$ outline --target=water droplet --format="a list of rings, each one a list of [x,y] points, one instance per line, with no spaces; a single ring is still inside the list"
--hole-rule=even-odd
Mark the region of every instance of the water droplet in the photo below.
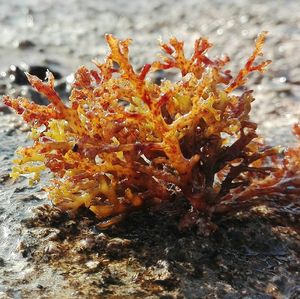
[[[224,31],[222,28],[219,28],[217,31],[218,36],[219,35],[222,35]]]
[[[234,20],[229,20],[226,25],[228,29],[229,28],[230,28],[234,26],[235,22]]]
[[[66,77],[66,81],[68,84],[72,84],[74,82],[75,78],[73,73],[71,74]]]
[[[239,19],[242,24],[244,24],[248,22],[249,18],[247,15],[242,15]]]
[[[287,82],[287,78],[283,76],[281,77],[272,78],[274,79],[272,80],[273,82],[274,83],[278,85],[278,84],[282,84]],[[280,88],[282,88],[281,86]]]
[[[243,36],[248,36],[249,32],[248,30],[243,30],[242,33]]]
[[[280,77],[279,80],[280,83],[285,83],[287,80],[287,78],[285,77]]]
[[[10,71],[13,72],[17,71],[16,70],[16,66],[15,65],[11,65],[10,67]]]

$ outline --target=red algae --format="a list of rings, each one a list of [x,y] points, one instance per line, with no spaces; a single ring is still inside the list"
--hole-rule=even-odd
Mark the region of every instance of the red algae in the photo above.
[[[190,203],[191,211],[182,220],[183,227],[190,223],[195,214],[209,219],[214,216],[241,211],[250,207],[268,203],[270,198],[287,198],[292,201],[300,194],[299,163],[299,146],[281,153],[278,147],[268,147],[256,133],[257,125],[250,119],[249,114],[254,98],[252,92],[244,87],[250,72],[264,72],[270,61],[256,62],[262,51],[266,35],[264,31],[258,36],[253,53],[235,78],[225,67],[230,58],[212,59],[206,55],[211,45],[206,38],[195,40],[194,52],[190,58],[185,57],[183,42],[173,38],[166,44],[160,44],[163,52],[162,59],[145,65],[139,73],[135,71],[129,60],[130,39],[120,40],[111,35],[105,35],[110,51],[103,64],[95,61],[97,69],[90,70],[83,66],[77,70],[69,103],[65,104],[54,90],[54,76],[48,71],[46,83],[27,73],[28,79],[32,86],[51,101],[48,106],[41,106],[23,98],[14,99],[7,96],[3,98],[4,103],[14,109],[32,128],[33,146],[19,149],[11,177],[16,179],[21,175],[31,175],[31,183],[38,181],[42,172],[48,168],[54,175],[51,185],[46,188],[53,203],[61,209],[74,212],[83,206],[91,210],[101,222],[100,226],[106,227],[116,223],[132,210],[169,201],[176,195],[182,195]],[[153,83],[148,75],[152,72],[176,68],[181,72],[181,79],[177,82],[163,80],[160,85]],[[299,126],[294,127],[295,134],[299,137]],[[232,92],[240,90],[240,96]]]

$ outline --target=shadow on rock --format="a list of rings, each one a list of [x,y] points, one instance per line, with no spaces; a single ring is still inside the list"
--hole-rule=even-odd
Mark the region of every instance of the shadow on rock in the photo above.
[[[209,237],[203,237],[195,230],[182,232],[178,230],[179,217],[162,211],[154,213],[146,211],[132,214],[118,226],[105,231],[100,231],[97,226],[97,220],[85,210],[74,219],[54,208],[47,206],[36,214],[36,218],[28,222],[25,226],[38,228],[39,234],[35,236],[40,243],[31,258],[38,264],[47,263],[56,269],[64,272],[70,282],[74,278],[73,271],[77,273],[77,277],[87,275],[93,283],[89,283],[79,289],[85,294],[95,294],[109,297],[110,294],[126,294],[130,291],[139,296],[153,295],[170,296],[165,298],[209,298],[213,296],[220,298],[243,298],[248,295],[257,298],[276,298],[280,296],[292,297],[297,291],[299,284],[299,272],[300,266],[297,255],[300,251],[299,235],[295,232],[297,228],[272,224],[268,220],[252,215],[248,215],[222,220],[217,231]],[[43,235],[40,227],[44,227]]]

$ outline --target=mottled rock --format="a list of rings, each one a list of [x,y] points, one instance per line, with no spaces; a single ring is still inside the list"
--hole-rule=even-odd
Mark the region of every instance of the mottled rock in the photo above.
[[[19,49],[23,49],[22,50],[31,48],[35,46],[35,43],[33,41],[25,39],[26,40],[22,40],[18,42],[17,41],[17,46]]]

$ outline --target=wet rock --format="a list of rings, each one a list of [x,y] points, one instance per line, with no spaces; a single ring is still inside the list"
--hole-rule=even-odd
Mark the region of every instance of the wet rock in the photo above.
[[[0,86],[0,94],[5,94],[7,89],[7,85],[5,83],[1,83]]]
[[[131,242],[130,240],[122,238],[113,238],[109,240],[106,246],[107,255],[115,259],[120,259],[126,256],[128,251],[128,247]]]
[[[11,114],[12,112],[12,111],[8,106],[2,105],[0,102],[0,112],[4,113],[5,114]]]
[[[8,295],[4,292],[0,291],[0,298],[3,299],[12,299],[12,297]]]
[[[78,252],[89,251],[93,249],[95,247],[96,243],[95,239],[93,238],[87,238],[80,240],[75,246],[75,250]]]
[[[48,105],[49,103],[49,101],[43,96],[32,88],[30,87],[28,90],[28,98],[35,102],[36,103],[42,105]]]
[[[99,261],[89,261],[85,264],[89,269],[94,271],[95,270],[99,267],[100,263]]]
[[[67,100],[69,98],[71,90],[71,86],[70,85],[67,81],[67,79],[63,78],[60,80],[56,81],[55,88],[56,92],[58,93],[62,100]]]
[[[10,176],[8,173],[1,173],[0,176],[0,183],[3,183],[9,180]],[[0,208],[0,213],[1,215],[1,211],[2,211]]]
[[[40,105],[47,105],[50,103],[49,102],[46,97],[45,97],[31,87],[31,86],[24,85],[22,86],[15,86],[15,87],[10,89],[8,93],[11,97],[15,98],[19,97],[23,97],[27,98]]]
[[[48,70],[54,75],[55,79],[61,79],[62,75],[57,71],[53,70],[53,69],[46,66],[35,65],[29,66],[25,64],[21,64],[20,66],[15,65],[11,65],[9,69],[6,73],[8,77],[10,82],[17,85],[29,85],[29,83],[25,74],[25,72],[27,72],[38,77],[40,79],[45,81],[47,69]]]
[[[28,201],[33,201],[31,200],[37,201],[41,201],[42,199],[33,194],[27,195],[29,194],[23,194],[19,196],[17,196],[17,200],[20,200],[25,202]]]
[[[70,94],[70,83],[67,82],[68,78],[62,78],[62,75],[58,72],[45,66],[29,66],[22,64],[19,66],[12,65],[7,72],[3,72],[3,77],[9,83],[0,84],[0,94],[8,94],[13,97],[19,97],[17,96],[25,97],[30,99],[36,103],[42,105],[48,105],[49,101],[42,95],[30,86],[25,73],[26,72],[36,76],[42,80],[45,80],[47,70],[50,70],[53,74],[56,80],[55,83],[55,89],[62,99],[67,100]],[[0,111],[3,110],[6,114],[11,111],[7,109],[1,109],[0,105]]]
[[[35,75],[36,76],[42,80],[44,80],[45,79],[47,70],[49,70],[53,75],[55,79],[61,79],[62,77],[62,76],[59,72],[52,69],[46,66],[32,65],[34,66],[29,66],[28,71],[31,75]]]
[[[30,257],[30,256],[32,249],[28,244],[23,241],[20,241],[17,246],[15,250],[21,254],[23,258],[27,258]]]
[[[164,260],[158,260],[156,265],[155,266],[151,266],[149,270],[151,270],[152,274],[156,277],[157,280],[165,280],[171,278],[172,275],[171,274],[169,270],[169,266],[170,267],[168,262]]]
[[[59,209],[48,204],[44,204],[39,206],[34,209],[34,217],[31,224],[37,226],[37,225],[41,225],[45,226],[47,225],[51,226],[56,225],[60,223],[67,218],[65,213],[64,213],[60,210]]]
[[[58,93],[63,92],[66,90],[67,86],[66,80],[65,82],[64,80],[59,82],[58,82],[55,87],[55,89]]]
[[[24,72],[25,71],[23,68],[23,70],[19,67],[15,65],[11,65],[7,73],[9,77],[10,82],[11,82],[18,85],[25,85],[29,84],[26,76]]]
[[[17,46],[18,48],[23,50],[26,49],[30,48],[35,47],[35,43],[30,40],[24,39],[26,40],[22,40],[17,43]]]
[[[58,243],[59,242],[49,241],[47,246],[46,247],[44,251],[46,252],[44,253],[52,254],[56,255],[61,253],[63,249],[63,247]]]
[[[4,259],[2,258],[0,258],[0,267],[4,267],[5,265]]]
[[[47,57],[42,61],[47,65],[53,65],[58,66],[61,64],[56,60],[51,58],[47,58]]]
[[[155,84],[160,85],[162,81],[166,78],[165,72],[163,70],[159,70],[155,72],[154,72],[151,77],[151,80],[154,81]]]
[[[129,240],[122,238],[123,239],[119,238],[114,238],[110,240],[109,241],[107,247],[107,249],[111,250],[119,248],[126,247],[131,243],[130,240]]]
[[[38,230],[36,234],[39,238],[43,238],[47,241],[59,241],[61,232],[59,229],[55,228],[42,228]]]

